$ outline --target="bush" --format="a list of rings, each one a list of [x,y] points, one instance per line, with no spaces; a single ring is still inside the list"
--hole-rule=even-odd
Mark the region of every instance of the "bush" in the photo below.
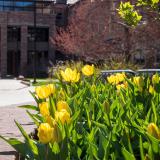
[[[14,147],[19,153],[27,159],[46,160],[56,159],[65,160],[75,159],[90,160],[124,159],[128,160],[141,159],[160,159],[160,134],[159,130],[160,122],[160,109],[159,105],[160,99],[160,88],[159,75],[157,74],[152,77],[128,77],[123,73],[119,73],[106,78],[106,83],[102,82],[97,74],[93,65],[85,65],[80,72],[80,70],[68,68],[64,70],[60,70],[58,75],[59,81],[45,86],[36,87],[35,92],[32,94],[38,106],[22,106],[22,107],[36,111],[36,114],[31,114],[28,110],[27,112],[34,122],[37,127],[38,134],[37,132],[38,139],[34,139],[28,136],[19,123],[15,122],[25,139],[25,143],[15,139],[6,139],[1,136],[4,140]]]

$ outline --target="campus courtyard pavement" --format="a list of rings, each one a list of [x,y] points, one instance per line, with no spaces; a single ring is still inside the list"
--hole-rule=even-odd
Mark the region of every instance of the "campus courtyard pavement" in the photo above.
[[[26,131],[28,133],[29,133],[33,130],[35,126],[33,124],[31,120],[26,113],[25,109],[18,108],[17,106],[19,106],[25,104],[35,104],[34,100],[30,94],[29,91],[33,91],[35,87],[30,87],[23,84],[19,80],[1,79],[0,80],[0,135],[1,135],[7,138],[19,138],[23,140],[21,134],[17,128],[14,122],[14,120],[18,121],[23,127]],[[1,139],[0,140],[0,160],[14,160],[14,153],[15,153],[14,149],[7,144]]]

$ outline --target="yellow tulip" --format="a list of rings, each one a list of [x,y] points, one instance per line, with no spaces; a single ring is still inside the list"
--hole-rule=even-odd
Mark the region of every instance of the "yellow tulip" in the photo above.
[[[67,82],[78,82],[80,78],[80,74],[79,71],[78,73],[76,69],[72,70],[71,68],[66,68],[65,71],[62,71],[60,72],[63,79]]]
[[[79,74],[75,68],[72,72],[72,74],[70,78],[70,81],[73,82],[78,82],[80,78],[80,72]]]
[[[48,116],[47,118],[46,116],[46,121],[53,129],[53,136],[51,141],[52,143],[56,142],[60,142],[62,138],[62,136],[57,124],[58,123],[54,120],[56,119],[54,119],[50,116]]]
[[[156,74],[152,76],[152,84],[154,85],[159,83],[159,76],[160,75]]]
[[[35,88],[36,96],[37,94],[38,98],[43,99],[48,98],[51,94],[55,93],[55,88],[54,84],[49,84],[47,85],[39,86]]]
[[[64,109],[63,108],[60,112],[56,111],[55,113],[55,117],[56,121],[60,120],[63,125],[65,122],[68,123],[70,122],[70,114]]]
[[[112,76],[107,77],[108,82],[111,84],[118,84],[118,80],[116,76],[114,75],[110,75]]]
[[[154,87],[150,85],[149,88],[149,94],[150,92],[153,96],[155,92],[156,92],[154,88],[152,88]]]
[[[112,84],[118,84],[124,81],[126,77],[125,73],[117,73],[117,74],[109,76],[110,77],[107,77],[108,82]]]
[[[50,94],[54,94],[55,92],[55,85],[53,84],[48,84],[47,87],[50,93]]]
[[[94,65],[85,65],[82,69],[82,73],[86,76],[90,76],[94,74]]]
[[[150,123],[147,128],[147,132],[154,137],[158,139],[160,139],[160,134],[159,129],[156,124],[152,123]]]
[[[39,86],[35,88],[36,96],[37,94],[38,98],[43,99],[48,98],[50,94],[50,91],[48,87],[44,85],[45,86]]]
[[[120,84],[116,85],[117,90],[121,90],[122,88],[125,89],[129,86],[128,85],[127,83],[122,83],[124,84]]]
[[[47,116],[45,117],[46,123],[47,123],[52,127],[54,128],[56,125],[56,123],[55,118],[54,120],[51,116]]]
[[[41,123],[38,129],[38,133],[39,141],[44,144],[46,144],[50,142],[51,142],[51,141],[53,138],[53,128],[47,123]]]
[[[63,109],[67,110],[68,112],[69,110],[69,104],[68,106],[67,102],[63,101],[58,101],[57,106],[57,111],[61,111]]]
[[[118,81],[119,82],[117,83],[122,82],[124,81],[126,77],[125,73],[118,73],[117,72],[116,77]]]
[[[139,76],[135,76],[137,77],[133,77],[133,81],[135,85],[143,87],[144,85],[144,81],[143,77]]]
[[[49,109],[49,105],[48,102],[43,102],[39,104],[39,107],[41,115],[45,117],[50,115]]]

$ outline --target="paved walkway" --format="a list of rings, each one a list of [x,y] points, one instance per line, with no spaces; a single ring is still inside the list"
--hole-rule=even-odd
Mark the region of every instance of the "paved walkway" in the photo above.
[[[12,106],[15,104],[20,104],[29,102],[33,102],[34,100],[29,92],[29,90],[32,91],[34,90],[34,87],[29,87],[25,85],[20,83],[22,81],[14,80],[0,80],[0,107],[9,106],[11,105]]]
[[[22,139],[22,137],[14,122],[14,120],[16,120],[22,125],[25,130],[29,133],[34,130],[32,129],[36,126],[34,126],[31,120],[26,113],[25,109],[22,109],[15,106],[18,106],[24,104],[34,104],[34,100],[31,95],[30,96],[29,90],[33,91],[33,89],[35,88],[26,86],[20,83],[20,81],[14,80],[0,80],[0,135],[7,137],[5,138],[17,137]],[[0,138],[0,160],[14,160],[14,149],[2,140]]]

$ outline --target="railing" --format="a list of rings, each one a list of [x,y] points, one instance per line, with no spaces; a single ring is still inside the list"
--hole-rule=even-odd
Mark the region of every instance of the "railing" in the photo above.
[[[141,75],[145,75],[143,76],[148,75],[150,76],[156,73],[160,74],[160,69],[142,69],[135,71],[127,69],[128,70],[102,70],[101,72],[101,76],[102,78],[106,78],[108,76],[112,74],[119,73],[125,73],[132,76],[136,76],[137,74],[137,76]]]

